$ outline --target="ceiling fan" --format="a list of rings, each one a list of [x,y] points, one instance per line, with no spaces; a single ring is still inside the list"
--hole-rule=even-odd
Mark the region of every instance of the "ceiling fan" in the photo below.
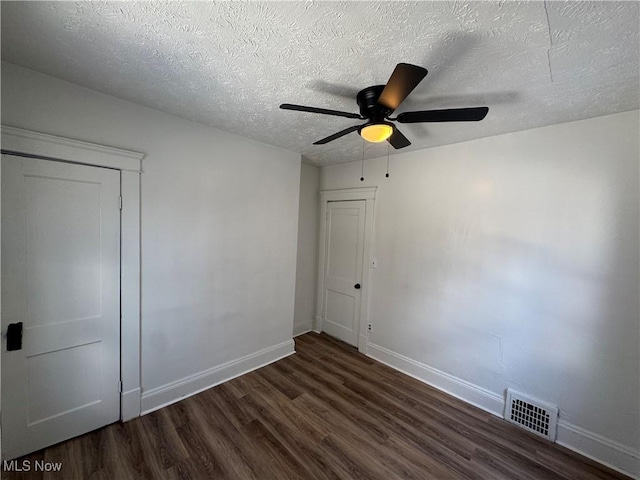
[[[357,94],[356,101],[360,110],[360,114],[306,106],[296,105],[287,103],[280,105],[281,109],[323,114],[363,120],[368,120],[363,124],[350,127],[320,140],[316,141],[314,145],[325,144],[357,130],[366,141],[377,143],[387,141],[396,149],[407,147],[412,144],[392,122],[405,123],[438,122],[481,121],[488,113],[488,107],[480,107],[404,112],[392,119],[390,116],[422,80],[428,73],[426,69],[419,66],[399,62],[386,85],[378,85],[365,88]]]

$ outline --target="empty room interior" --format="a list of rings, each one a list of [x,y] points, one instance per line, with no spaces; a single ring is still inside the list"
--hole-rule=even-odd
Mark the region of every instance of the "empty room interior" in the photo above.
[[[640,2],[514,1],[355,2],[155,2],[1,2],[1,431],[2,479],[450,479],[640,479]]]

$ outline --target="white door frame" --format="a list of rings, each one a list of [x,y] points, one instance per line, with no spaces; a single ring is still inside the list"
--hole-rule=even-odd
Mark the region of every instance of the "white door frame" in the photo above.
[[[141,283],[140,258],[140,184],[141,164],[144,154],[2,125],[1,127],[2,153],[110,168],[120,170],[122,203],[121,220],[121,265],[120,300],[121,304],[120,367],[122,386],[120,396],[120,417],[123,422],[140,416],[141,406],[140,341],[140,287]]]
[[[321,332],[324,314],[323,305],[327,232],[327,220],[328,202],[339,201],[362,200],[366,201],[365,212],[365,223],[364,248],[361,277],[362,281],[360,315],[358,319],[358,351],[365,354],[368,335],[367,328],[368,321],[370,281],[370,269],[373,233],[374,208],[377,186],[369,187],[320,191],[320,215],[318,269],[316,301],[315,332]]]

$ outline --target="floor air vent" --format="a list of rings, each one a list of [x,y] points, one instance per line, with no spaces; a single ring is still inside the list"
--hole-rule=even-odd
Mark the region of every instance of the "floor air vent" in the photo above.
[[[508,388],[507,393],[505,413],[505,419],[529,431],[544,437],[555,442],[558,412],[558,408],[509,389]]]

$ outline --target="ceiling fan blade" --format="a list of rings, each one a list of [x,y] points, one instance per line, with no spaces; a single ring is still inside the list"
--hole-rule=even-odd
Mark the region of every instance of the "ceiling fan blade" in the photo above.
[[[286,110],[290,110],[321,114],[337,116],[356,119],[363,119],[359,114],[328,109],[305,106],[289,104],[282,104],[279,108]]]
[[[405,99],[422,80],[428,74],[427,70],[421,67],[404,63],[399,63],[396,67],[380,96],[377,103],[393,111],[396,110]]]
[[[314,141],[314,145],[318,145],[325,144],[357,130],[360,129],[361,125],[356,125],[343,130],[332,135],[315,142]]]
[[[396,128],[394,128],[394,131],[390,138],[387,141],[396,149],[400,149],[411,145],[411,142]]]
[[[440,122],[476,121],[484,119],[488,112],[488,107],[475,107],[471,108],[464,108],[422,111],[406,112],[399,114],[396,120],[400,123]]]

